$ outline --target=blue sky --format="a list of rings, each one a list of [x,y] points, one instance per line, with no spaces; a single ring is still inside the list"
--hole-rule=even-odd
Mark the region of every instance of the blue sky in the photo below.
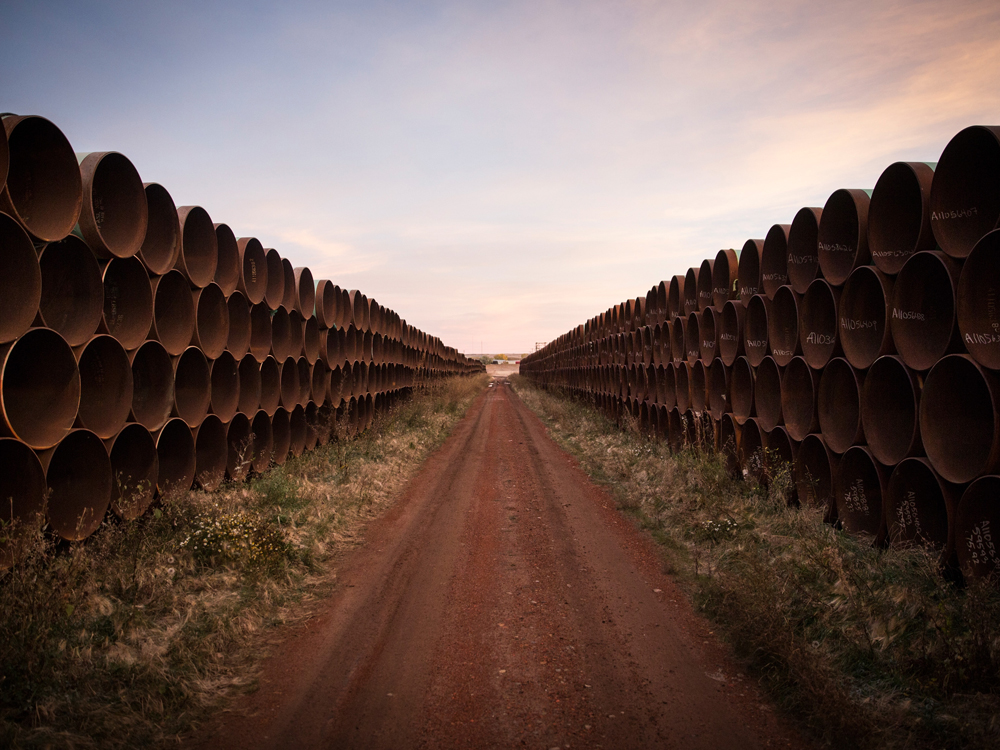
[[[871,188],[884,168],[896,160],[935,161],[949,138],[966,125],[1000,123],[1000,3],[991,2],[627,2],[293,2],[282,5],[224,2],[127,3],[7,2],[0,7],[0,110],[44,115],[59,125],[78,151],[117,150],[129,156],[145,180],[163,183],[178,204],[198,203],[241,235],[253,235],[321,278],[362,290],[461,351],[524,351],[728,247],[738,247],[842,187]]]

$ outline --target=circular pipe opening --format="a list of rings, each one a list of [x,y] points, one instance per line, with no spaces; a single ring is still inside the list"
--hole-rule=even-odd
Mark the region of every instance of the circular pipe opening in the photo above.
[[[273,459],[275,464],[280,466],[286,462],[290,452],[291,440],[290,415],[285,409],[279,407],[275,413],[272,420],[273,450]]]
[[[240,365],[229,352],[222,352],[219,357],[210,362],[211,397],[210,404],[210,409],[213,414],[217,415],[222,422],[229,422],[238,410],[240,404],[241,390]],[[251,356],[250,360],[256,365],[255,361]]]
[[[767,445],[765,436],[756,418],[749,418],[741,425],[740,448],[740,460],[744,477],[762,486],[766,486],[768,482],[766,459]]]
[[[741,424],[754,414],[754,390],[755,372],[747,357],[739,357],[734,362],[730,375],[730,391],[732,412],[737,422]]]
[[[203,353],[195,347],[189,347],[179,356],[174,359],[174,406],[172,415],[181,418],[192,429],[198,426],[207,416],[211,397],[211,376],[208,362]]]
[[[283,361],[294,354],[291,325],[288,312],[283,306],[279,306],[271,315],[271,354],[279,361]]]
[[[226,474],[233,482],[240,482],[245,479],[251,468],[252,444],[252,435],[250,419],[245,413],[237,413],[227,426],[227,449]]]
[[[289,330],[289,356],[297,357],[304,355],[305,343],[305,322],[300,313],[296,310],[291,310],[288,312]]]
[[[730,410],[729,401],[729,388],[730,376],[729,371],[720,358],[716,358],[712,363],[708,371],[708,406],[712,417],[717,420],[721,420],[724,414]]]
[[[945,148],[937,164],[930,193],[931,224],[934,236],[942,250],[953,258],[965,258],[982,236],[997,227],[1000,216],[1000,127],[973,126],[964,129],[954,136]]]
[[[47,518],[50,529],[61,538],[72,541],[80,540],[89,536],[99,527],[110,504],[112,491],[112,469],[107,450],[102,440],[88,430],[78,429],[68,434],[53,448],[44,452],[39,458],[45,471],[48,489]]]
[[[329,390],[330,370],[328,366],[321,362],[318,362],[311,367],[312,372],[312,376],[310,392],[310,400],[316,402],[318,406],[322,406],[326,401]]]
[[[697,288],[698,310],[703,311],[714,304],[714,290],[713,281],[715,260],[705,259],[700,266],[697,283]]]
[[[841,351],[837,313],[840,291],[822,279],[816,279],[811,283],[800,301],[799,333],[802,355],[813,369],[823,369],[833,356],[839,355]]]
[[[142,262],[135,257],[122,259],[114,258],[106,264],[103,271],[103,314],[98,330],[113,336],[129,351],[138,347],[152,334],[151,327],[154,316],[154,291]],[[186,283],[181,276],[179,292],[189,299]]]
[[[818,232],[823,210],[815,207],[804,207],[797,212],[789,229],[787,244],[787,271],[789,282],[795,292],[804,295],[812,282],[816,279],[819,269]]]
[[[218,265],[218,242],[213,222],[206,210],[198,206],[183,206],[178,209],[181,236],[180,251],[175,267],[182,272],[191,285],[197,288],[204,287],[213,281]]]
[[[145,192],[141,178],[130,160],[122,154],[114,152],[79,154],[83,193],[82,209],[79,218],[78,231],[97,256],[104,258],[117,257],[121,258],[132,257],[140,250],[147,232],[148,210]]]
[[[893,546],[924,545],[941,549],[947,545],[949,528],[948,499],[952,492],[931,467],[925,458],[907,458],[896,466],[890,478],[883,498],[888,537]]]
[[[683,299],[682,314],[685,318],[693,312],[698,311],[698,281],[700,272],[700,268],[693,267],[688,269],[683,281]],[[624,330],[628,330],[627,321],[624,326]]]
[[[682,275],[676,275],[669,281],[668,294],[668,319],[671,320],[681,314],[684,308],[684,289],[685,277]],[[611,323],[611,333],[616,333],[614,323]]]
[[[221,486],[225,478],[228,456],[227,427],[217,415],[211,414],[194,430],[196,457],[196,482],[205,492],[213,492]]]
[[[760,428],[766,432],[770,432],[777,426],[782,423],[782,405],[781,390],[782,374],[781,369],[772,357],[768,356],[763,359],[758,367],[754,381],[754,406]]]
[[[304,357],[299,357],[296,361],[296,368],[298,372],[297,382],[298,384],[298,391],[297,404],[304,406],[308,403],[311,391],[312,383],[312,368]]]
[[[142,425],[152,432],[161,428],[169,418],[173,403],[174,382],[173,365],[170,356],[160,343],[153,341],[148,341],[130,354],[133,380],[133,392],[130,419]]]
[[[291,357],[287,357],[283,362],[281,367],[280,384],[280,405],[290,411],[297,405],[299,397],[299,371],[297,361]]]
[[[981,364],[992,369],[1000,369],[1000,309],[997,298],[1000,279],[1000,264],[997,260],[997,254],[1000,250],[1000,230],[994,230],[982,238],[970,253],[963,266],[959,279],[957,291],[957,319],[963,342],[972,356]]]
[[[724,414],[719,423],[719,448],[727,474],[733,479],[742,479],[742,466],[740,460],[740,426],[735,419],[732,414]]]
[[[282,304],[289,312],[296,310],[298,302],[298,293],[294,269],[290,261],[286,258],[282,258],[283,285]]]
[[[854,270],[844,285],[838,305],[840,336],[844,356],[855,368],[866,369],[879,357],[894,352],[890,328],[889,309],[892,292],[892,280],[873,266],[863,266]]]
[[[677,408],[682,412],[686,412],[691,408],[692,398],[691,379],[690,375],[691,371],[691,365],[686,362],[682,362],[675,365],[674,371],[675,377],[675,396]]]
[[[929,198],[934,174],[933,165],[916,162],[898,162],[891,165],[882,173],[873,190],[869,207],[868,238],[872,261],[883,273],[894,275],[898,273],[907,259],[917,252],[936,248],[930,222]]]
[[[281,256],[274,248],[265,249],[266,271],[264,275],[265,288],[264,301],[270,310],[274,310],[281,306],[284,298],[285,284],[284,269]]]
[[[296,309],[304,319],[312,319],[316,308],[316,288],[311,271],[306,267],[298,267],[293,269],[293,275],[296,291]]]
[[[10,342],[22,335],[31,327],[39,308],[43,290],[43,281],[38,258],[30,238],[10,216],[0,213],[0,260],[0,343]]]
[[[48,120],[35,116],[9,116],[2,118],[9,149],[9,164],[5,189],[0,195],[0,208],[17,220],[32,237],[42,241],[57,241],[70,234],[80,217],[83,202],[82,179],[77,159],[71,145],[60,130]]]
[[[811,433],[816,432],[819,428],[819,424],[816,406],[818,381],[819,377],[800,355],[789,361],[782,376],[781,383],[781,409],[785,425],[791,438],[797,441],[802,441]]]
[[[786,285],[781,287],[773,293],[772,306],[767,318],[767,332],[771,354],[779,366],[786,366],[796,356],[801,354],[801,346],[799,338],[799,296],[792,290],[791,286]]]
[[[706,410],[708,379],[704,363],[700,359],[695,361],[691,368],[690,375],[691,403],[691,408],[696,414],[700,414]]]
[[[125,520],[133,520],[143,515],[153,501],[159,472],[159,463],[155,441],[147,428],[140,424],[133,423],[127,425],[113,438],[106,441],[112,472],[112,489],[110,507],[117,516]]]
[[[271,313],[266,304],[254,304],[250,309],[250,339],[249,350],[258,362],[263,362],[270,354],[272,347],[272,326]]]
[[[700,313],[699,330],[699,357],[709,364],[715,359],[718,346],[718,325],[721,321],[721,314],[712,307],[708,307]],[[652,354],[652,340],[649,344],[649,353]]]
[[[227,298],[228,334],[225,348],[237,359],[242,359],[250,351],[251,335],[251,325],[250,308],[244,295],[240,291],[235,291]]]
[[[45,472],[34,451],[22,442],[12,438],[0,438],[0,465],[7,467],[17,467],[17,471],[0,471],[0,522],[7,524],[16,521],[23,525],[26,530],[36,530],[42,526],[44,518],[46,487]],[[4,545],[0,543],[0,568],[8,567],[12,562]]]
[[[821,431],[830,450],[838,454],[844,453],[853,445],[863,443],[865,438],[861,416],[860,398],[861,386],[864,375],[856,370],[843,358],[834,358],[825,367],[820,378],[817,402],[818,415]]]
[[[262,389],[261,365],[252,355],[248,354],[239,361],[238,370],[239,385],[238,390],[239,396],[238,411],[244,414],[254,414],[260,408]]]
[[[289,451],[292,457],[300,457],[304,451],[307,437],[307,425],[305,412],[302,406],[296,405],[290,412],[290,436]],[[355,407],[355,417],[354,421],[359,434],[362,430],[363,417],[360,413],[362,407],[359,408],[359,402],[351,400]]]
[[[217,284],[211,282],[201,289],[192,291],[193,305],[195,309],[195,324],[190,344],[201,349],[208,359],[215,359],[222,354],[229,339],[229,310],[225,294]]]
[[[836,457],[830,452],[821,436],[817,434],[810,434],[800,443],[793,468],[793,477],[799,502],[822,509],[826,511],[827,520],[831,521],[835,519],[835,510],[833,484],[833,475],[838,463]]]
[[[770,229],[765,238],[761,255],[761,279],[764,295],[773,300],[778,289],[789,284],[788,273],[788,239],[791,225],[775,224]]]
[[[764,240],[751,239],[746,241],[739,255],[738,277],[739,297],[743,306],[747,307],[754,296],[762,293],[761,268],[761,262]]]
[[[867,238],[867,217],[870,198],[864,190],[839,189],[832,193],[824,207],[819,225],[818,242],[819,268],[824,278],[833,286],[841,286],[856,267],[868,264],[871,260]]]
[[[723,306],[719,331],[719,353],[722,360],[727,366],[732,366],[737,357],[745,355],[745,309],[740,300],[730,300]]]
[[[152,275],[161,275],[172,269],[176,264],[180,251],[180,226],[176,206],[168,191],[162,186],[156,183],[144,183],[144,190],[147,207],[147,226],[145,235],[137,255]]]
[[[770,348],[768,340],[768,321],[771,311],[771,301],[761,294],[756,294],[750,299],[746,309],[745,347],[747,356],[752,366],[757,367],[770,352]]]
[[[174,270],[151,280],[153,299],[153,309],[152,326],[149,331],[150,337],[160,341],[169,354],[177,357],[189,346],[195,329],[196,315],[194,303],[187,279],[178,271]]]
[[[686,320],[684,340],[685,344],[685,353],[688,363],[693,365],[701,356],[700,335],[700,315],[697,311],[693,311],[688,315]]]
[[[846,531],[856,534],[870,534],[879,542],[884,534],[884,522],[882,505],[885,486],[885,477],[883,469],[875,460],[868,449],[863,446],[853,446],[846,451],[840,460],[835,476],[835,493],[837,517]]]
[[[263,303],[268,286],[268,276],[269,266],[264,249],[259,241],[251,236],[237,239],[237,245],[239,257],[239,276],[237,284],[237,288],[246,298],[249,304],[256,305]]]
[[[38,254],[37,264],[41,273],[41,294],[38,306],[38,313],[41,324],[60,333],[72,347],[86,342],[93,336],[101,322],[104,308],[104,289],[101,270],[95,257],[86,243],[75,236],[71,235],[64,240],[45,245]]]
[[[776,426],[766,434],[767,456],[767,469],[769,480],[773,481],[783,474],[791,477],[798,449],[797,442],[792,439],[784,426]],[[794,482],[790,486],[789,505],[797,502]]]
[[[221,223],[214,224],[217,243],[217,264],[214,278],[214,282],[220,287],[227,298],[236,291],[240,280],[241,262],[241,257],[237,240],[233,231],[227,224]]]
[[[273,449],[273,438],[271,417],[261,409],[255,415],[251,422],[252,440],[252,455],[251,464],[255,473],[259,474],[265,471],[270,466]]]
[[[107,335],[98,335],[76,350],[80,380],[80,402],[76,425],[90,430],[103,439],[109,439],[118,433],[125,425],[132,407],[134,392],[134,381],[132,368],[126,351],[114,337]]]
[[[886,466],[894,466],[905,458],[922,452],[918,418],[920,390],[923,382],[896,356],[884,356],[875,361],[867,373],[861,393],[861,411],[864,430],[869,447],[876,459]]]
[[[260,365],[261,386],[260,409],[270,416],[274,414],[279,405],[281,393],[281,377],[282,367],[274,358],[269,356]]]
[[[721,311],[726,302],[736,297],[736,289],[738,274],[738,255],[734,249],[722,249],[716,256],[712,270],[712,299],[715,307]],[[664,288],[662,281],[660,288]]]
[[[917,370],[927,370],[952,349],[960,346],[957,333],[955,294],[958,266],[952,259],[940,252],[919,252],[910,257],[898,274],[892,292],[890,327],[893,340],[899,355],[908,366]]]
[[[333,328],[337,323],[339,297],[337,293],[337,287],[328,280],[322,279],[316,282],[315,299],[315,315],[318,327],[322,329]]]

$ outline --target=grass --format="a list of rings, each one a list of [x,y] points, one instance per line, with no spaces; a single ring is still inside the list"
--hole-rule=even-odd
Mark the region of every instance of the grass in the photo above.
[[[790,478],[785,471],[772,478],[767,488],[729,478],[720,457],[690,448],[672,455],[664,443],[645,440],[632,424],[620,429],[587,404],[536,387],[517,375],[512,380],[521,399],[547,423],[551,436],[579,460],[586,471],[611,491],[620,509],[651,533],[663,551],[665,566],[685,587],[697,607],[722,630],[734,650],[778,702],[815,737],[837,748],[994,748],[1000,746],[1000,592],[988,582],[974,582],[961,591],[939,576],[936,553],[922,548],[880,550],[869,539],[853,537],[824,524],[819,509],[789,506]]]
[[[487,376],[441,381],[379,417],[366,434],[350,440],[341,438],[242,484],[231,484],[214,493],[190,492],[128,524],[110,520],[84,543],[58,543],[44,535],[14,534],[22,563],[0,575],[0,747],[129,747],[173,744],[210,712],[222,697],[253,687],[255,672],[274,627],[303,619],[314,602],[334,587],[337,556],[362,541],[364,526],[387,509],[430,452],[440,445],[483,387]]]

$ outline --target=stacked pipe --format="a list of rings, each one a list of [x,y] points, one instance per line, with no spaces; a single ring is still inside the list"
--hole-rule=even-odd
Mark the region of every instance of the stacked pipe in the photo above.
[[[61,130],[43,117],[5,115],[0,133],[0,468],[0,521],[47,525],[55,535],[72,540],[85,538],[99,526],[108,510],[126,520],[142,515],[155,499],[196,486],[212,491],[227,478],[236,482],[336,435],[363,433],[375,415],[430,380],[484,369],[361,292],[319,280],[251,237],[242,238],[199,206],[176,207],[168,191],[157,183],[143,183],[131,161],[117,152],[75,154]]]
[[[560,388],[589,400],[616,420],[635,419],[641,430],[678,448],[693,443],[721,452],[734,475],[768,483],[785,467],[793,478],[795,502],[819,505],[829,520],[880,545],[929,544],[941,550],[944,570],[969,576],[1000,575],[1000,480],[1000,168],[1000,127],[973,126],[954,135],[936,163],[894,163],[883,172],[873,190],[839,189],[820,207],[801,208],[788,224],[774,224],[761,239],[747,240],[740,251],[727,250],[580,325],[521,361],[521,374],[543,387]]]

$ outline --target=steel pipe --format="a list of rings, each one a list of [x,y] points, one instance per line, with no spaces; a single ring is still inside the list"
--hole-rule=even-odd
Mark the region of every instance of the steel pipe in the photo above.
[[[16,437],[37,450],[52,448],[69,433],[76,418],[81,396],[81,381],[76,359],[71,348],[58,333],[44,328],[33,328],[14,342],[0,345],[0,437]]]
[[[241,412],[236,414],[227,426],[226,440],[227,444],[226,475],[234,482],[242,482],[248,474],[251,467],[253,434],[252,434],[250,418],[245,414]]]
[[[865,374],[857,370],[842,358],[834,358],[828,364],[821,375],[817,397],[817,409],[821,431],[828,446],[834,453],[843,454],[850,446],[865,443],[865,435],[861,418],[860,394]]]
[[[212,282],[215,277],[218,264],[218,242],[214,225],[206,210],[198,206],[183,206],[178,208],[181,236],[180,250],[175,266],[194,287],[201,288]]]
[[[298,402],[300,389],[299,382],[299,371],[296,358],[288,357],[283,360],[281,367],[280,388],[280,403],[286,410],[291,411]]]
[[[237,359],[241,359],[249,353],[251,339],[251,325],[250,308],[245,296],[240,291],[234,291],[228,298],[226,302],[228,321],[228,334],[225,348]]]
[[[272,419],[273,453],[273,460],[275,464],[281,466],[286,462],[290,452],[291,440],[290,415],[285,409],[279,407],[276,411]]]
[[[867,373],[861,393],[861,411],[863,428],[871,452],[879,462],[887,466],[894,466],[907,457],[922,454],[923,450],[918,419],[919,403],[923,379],[906,366],[899,357],[884,356],[875,361]]]
[[[330,369],[325,363],[319,360],[316,364],[311,366],[311,376],[312,374],[309,400],[316,402],[318,406],[322,406],[327,400],[329,391]]]
[[[169,418],[173,404],[174,386],[173,364],[170,356],[160,343],[153,341],[148,341],[140,347],[129,354],[133,379],[133,394],[129,419],[142,425],[152,432],[161,428]]]
[[[955,513],[953,541],[958,562],[964,576],[969,579],[995,577],[1000,570],[1000,553],[997,548],[997,541],[993,535],[1000,524],[1000,505],[996,502],[1000,493],[1000,476],[982,476],[971,484],[962,495]]]
[[[78,346],[89,340],[97,330],[101,322],[104,308],[104,289],[101,270],[95,257],[85,242],[72,234],[64,240],[46,244],[39,252],[37,262],[41,275],[41,294],[35,323],[59,332],[71,346]]]
[[[768,298],[773,300],[778,289],[790,283],[788,277],[788,241],[791,225],[775,224],[770,229],[765,238],[761,255],[761,279],[763,292]]]
[[[756,294],[749,301],[746,307],[745,341],[746,355],[752,366],[757,367],[770,352],[768,337],[768,329],[772,303],[763,294]]]
[[[928,370],[947,353],[958,351],[962,348],[956,314],[956,289],[959,269],[954,260],[939,252],[919,252],[910,257],[897,275],[892,294],[890,328],[895,347],[906,365],[917,370]]]
[[[140,249],[147,234],[148,208],[143,183],[134,166],[128,158],[118,152],[96,152],[77,155],[82,179],[83,200],[77,231],[100,259],[133,257]]]
[[[722,249],[716,256],[712,270],[712,298],[714,305],[720,312],[727,302],[737,296],[738,256],[734,249]]]
[[[266,304],[262,303],[253,305],[250,309],[250,352],[258,362],[262,362],[269,356],[272,349],[272,321],[270,311]]]
[[[132,350],[140,346],[149,336],[155,338],[150,328],[154,321],[156,284],[151,285],[141,261],[134,257],[122,259],[114,258],[105,265],[102,276],[104,293],[103,316],[97,331],[111,335],[118,339],[127,350]],[[177,327],[184,324],[176,318],[181,312],[174,309],[174,303],[169,299],[172,294],[182,295],[191,300],[182,276],[179,280],[172,277],[167,282],[161,306],[169,333],[179,336]]]
[[[226,425],[216,414],[209,414],[193,432],[196,452],[196,482],[201,489],[207,492],[213,492],[221,486],[225,478],[228,461],[228,430]]]
[[[805,294],[808,288],[816,278],[819,271],[818,233],[823,209],[814,207],[804,207],[797,212],[789,229],[787,247],[787,270],[789,283],[797,294]]]
[[[305,357],[298,357],[296,361],[298,392],[297,403],[302,406],[309,402],[312,384],[312,369]]]
[[[105,441],[110,460],[112,472],[111,510],[122,520],[133,520],[143,515],[154,500],[159,470],[159,461],[155,442],[150,432],[141,424],[131,423],[124,426],[117,435]]]
[[[301,456],[305,449],[307,434],[307,425],[304,408],[300,405],[296,405],[290,412],[289,417],[289,430],[290,434],[289,447],[290,456],[297,457]],[[362,431],[361,423],[363,422],[363,417],[360,413],[356,413],[355,422],[358,432]]]
[[[296,289],[296,310],[307,320],[312,318],[316,309],[316,288],[311,271],[306,267],[298,267],[293,269],[293,276]]]
[[[769,481],[773,481],[785,472],[791,480],[794,474],[794,466],[798,450],[798,442],[793,440],[785,427],[780,425],[767,432],[765,440],[767,448],[766,457],[766,465]],[[789,505],[797,503],[797,494],[795,485],[793,480],[791,486],[791,493],[788,498]]]
[[[691,408],[696,414],[705,413],[708,397],[708,376],[703,360],[697,359],[691,367],[690,374]]]
[[[860,266],[852,273],[844,285],[838,306],[840,338],[844,356],[855,368],[867,369],[878,357],[895,352],[891,335],[890,306],[893,284],[891,279],[873,266]]]
[[[754,414],[754,391],[755,371],[746,356],[741,356],[735,360],[730,375],[730,400],[734,417],[740,425]]]
[[[14,218],[34,238],[40,241],[58,241],[70,234],[80,217],[83,200],[81,172],[73,149],[61,131],[48,120],[37,116],[12,116],[2,118],[9,148],[9,163],[6,184],[0,195],[0,210]]]
[[[282,362],[289,357],[297,354],[293,346],[293,334],[288,312],[283,306],[279,306],[271,315],[271,353],[277,360]]]
[[[833,478],[840,460],[827,447],[821,435],[811,433],[800,443],[793,466],[793,479],[796,489],[796,495],[799,502],[824,510],[824,520],[831,522],[836,519],[836,508],[833,485]]]
[[[856,445],[845,451],[835,473],[834,485],[837,519],[848,532],[858,534],[862,533],[872,535],[876,544],[884,543],[886,535],[886,526],[883,511],[883,498],[886,485],[885,471],[865,446]]]
[[[779,287],[771,296],[772,300],[771,310],[767,316],[767,335],[771,354],[778,365],[784,367],[795,357],[802,353],[799,332],[799,308],[800,296],[788,285]]]
[[[730,379],[729,370],[720,358],[716,358],[708,369],[707,396],[709,412],[714,420],[721,420],[730,409],[729,391],[730,387]]]
[[[334,407],[339,407],[343,399],[345,376],[344,369],[340,366],[331,369],[328,392],[328,401]]]
[[[17,471],[7,470],[0,472],[0,522],[8,533],[12,530],[6,525],[16,521],[27,530],[36,530],[42,526],[44,519],[46,488],[45,472],[35,453],[22,441],[11,438],[0,438],[0,466],[17,467]],[[8,568],[13,563],[12,550],[6,549],[4,544],[0,542],[0,569]]]
[[[838,356],[842,353],[837,315],[841,290],[833,287],[823,279],[815,279],[800,300],[799,334],[803,357],[811,367],[818,370],[824,368],[832,357]]]
[[[147,207],[147,225],[146,232],[137,256],[152,275],[161,275],[175,267],[180,251],[180,226],[176,206],[168,191],[162,186],[156,183],[143,183]]]
[[[240,263],[237,290],[243,293],[250,305],[263,304],[268,286],[268,274],[269,266],[265,252],[259,240],[251,236],[237,239],[237,245]]]
[[[872,260],[876,267],[885,274],[894,275],[900,271],[904,263],[916,252],[934,250],[935,243],[930,220],[930,195],[934,173],[934,165],[920,162],[896,162],[883,171],[873,190],[869,207],[868,239]]]
[[[688,317],[692,312],[699,310],[699,299],[698,295],[699,285],[698,281],[700,272],[700,268],[693,267],[688,269],[684,280],[683,291],[683,313],[684,317]]]
[[[194,303],[187,278],[180,271],[173,270],[163,275],[150,280],[153,300],[152,326],[149,330],[149,337],[159,341],[172,356],[178,356],[190,345],[195,327],[196,315]]]
[[[926,454],[933,467],[945,480],[955,483],[969,482],[981,475],[993,473],[1000,469],[1000,420],[997,415],[1000,392],[1000,381],[997,374],[982,367],[968,355],[954,354],[942,358],[926,376],[919,406],[919,427]]]
[[[226,423],[231,420],[239,408],[241,401],[241,387],[240,364],[229,351],[224,351],[215,359],[210,362],[211,397],[209,407],[211,412],[219,417],[220,421]],[[256,368],[256,361],[248,355],[249,360]],[[257,396],[259,400],[259,381],[257,382]],[[253,388],[254,382],[249,385]]]
[[[965,258],[984,235],[996,228],[1000,219],[1000,126],[973,126],[964,129],[955,135],[946,146],[937,164],[931,188],[930,199],[931,224],[934,236],[942,250],[953,258]]]
[[[971,355],[981,364],[992,369],[1000,369],[1000,313],[997,302],[998,281],[1000,281],[1000,265],[996,257],[1000,247],[1000,230],[994,230],[983,237],[975,246],[964,262],[957,288],[957,318],[962,340]]]
[[[719,326],[721,322],[721,314],[713,307],[709,306],[699,314],[700,318],[698,327],[699,335],[699,356],[705,363],[711,363],[716,356],[718,350]]]
[[[233,230],[225,223],[214,223],[217,245],[217,262],[215,274],[213,281],[221,288],[226,299],[236,291],[240,280],[241,260],[239,246]]]
[[[215,282],[210,282],[202,288],[192,291],[192,300],[195,311],[195,323],[189,344],[201,349],[207,358],[214,359],[220,356],[226,348],[229,338],[229,307],[223,290]]]
[[[295,273],[291,262],[286,258],[282,258],[282,267],[284,282],[282,301],[282,305],[288,312],[297,311],[298,301],[298,293]]]
[[[674,369],[675,381],[675,395],[677,408],[682,412],[685,412],[691,408],[692,400],[691,377],[691,365],[686,362],[682,362],[675,365]]]
[[[767,461],[766,457],[767,447],[766,437],[756,418],[750,417],[741,424],[740,445],[740,461],[744,478],[749,479],[762,486],[768,486]]]
[[[174,402],[172,416],[179,417],[192,429],[197,427],[205,418],[208,413],[211,397],[211,376],[208,362],[202,351],[195,347],[189,347],[173,360],[174,374]]]
[[[818,244],[819,266],[823,276],[831,286],[839,287],[845,282],[855,268],[869,264],[871,259],[868,243],[867,221],[870,198],[866,191],[854,189],[840,189],[831,194],[824,207],[819,225]]]
[[[692,365],[701,357],[701,339],[700,328],[701,314],[696,310],[688,314],[685,325],[685,333],[684,337],[685,345],[685,355],[688,363]]]
[[[722,308],[721,319],[719,330],[719,355],[727,366],[732,366],[737,357],[745,355],[745,309],[740,300],[729,300]]]
[[[748,306],[752,297],[762,293],[761,264],[764,240],[752,239],[746,241],[739,256],[738,278],[739,298],[744,307]]]
[[[14,219],[4,213],[0,213],[0,271],[0,344],[13,341],[29,329],[38,312],[43,289],[43,281],[38,258],[30,238]]]
[[[669,281],[668,292],[668,315],[667,319],[672,321],[676,317],[682,314],[684,309],[684,289],[685,277],[682,275],[676,275]]]
[[[125,425],[132,407],[134,392],[134,381],[132,367],[126,351],[114,337],[107,335],[97,335],[85,344],[75,348],[80,378],[80,402],[75,426],[87,428],[103,439],[109,439],[118,433]]]
[[[789,361],[781,378],[781,411],[786,429],[793,440],[802,441],[810,434],[819,430],[819,423],[817,409],[817,395],[819,376],[800,355]]]
[[[274,310],[281,306],[284,299],[285,285],[284,269],[281,256],[274,248],[265,249],[266,265],[266,270],[263,275],[266,286],[264,300],[270,310]]]
[[[273,437],[271,417],[264,410],[259,410],[251,420],[252,444],[251,466],[254,472],[258,474],[262,473],[269,468],[273,451]]]
[[[45,473],[48,490],[46,517],[50,530],[63,539],[74,541],[86,538],[99,527],[110,504],[113,484],[111,462],[105,445],[99,437],[86,429],[76,429],[67,434],[55,447],[41,452],[38,457]]]
[[[741,426],[731,413],[725,413],[719,423],[719,448],[727,474],[731,477],[737,479],[743,479],[740,448]]]
[[[260,403],[260,409],[271,417],[278,407],[281,400],[281,381],[282,365],[269,355],[260,365],[261,388]]]
[[[686,359],[685,339],[686,319],[682,316],[676,316],[671,324],[670,336],[671,346],[671,357],[674,364],[677,365]]]
[[[319,329],[325,329],[332,328],[338,325],[339,288],[328,280],[322,279],[316,282],[315,299],[315,315]]]
[[[768,356],[763,359],[757,368],[754,380],[754,408],[760,428],[765,432],[770,432],[777,426],[783,423],[782,416],[782,370],[772,357]]]
[[[288,314],[289,326],[290,356],[298,357],[303,355],[305,350],[305,322],[300,313],[296,310],[290,310]]]
[[[925,458],[907,458],[899,463],[892,472],[883,499],[888,538],[892,546],[923,545],[944,549],[949,543],[949,517],[953,514],[960,492],[956,486],[948,484],[940,478]]]
[[[699,270],[697,285],[698,310],[703,311],[713,306],[714,302],[714,260],[704,259]]]
[[[314,450],[319,441],[318,414],[318,408],[314,402],[308,402],[304,407],[306,422],[306,432],[305,451],[309,451]]]

